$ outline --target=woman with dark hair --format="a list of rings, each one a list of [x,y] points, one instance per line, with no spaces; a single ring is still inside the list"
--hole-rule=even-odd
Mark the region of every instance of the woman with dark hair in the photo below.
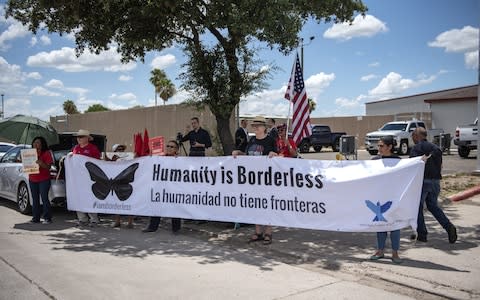
[[[50,224],[52,220],[50,202],[48,196],[51,183],[50,182],[50,168],[53,163],[52,153],[50,152],[45,138],[38,136],[33,139],[32,144],[32,148],[36,149],[38,158],[36,162],[39,166],[39,173],[35,174],[29,174],[29,184],[32,196],[32,203],[33,217],[31,221],[33,223],[39,223],[42,210],[40,206],[40,196],[43,204],[43,224]]]
[[[393,154],[393,149],[395,145],[395,141],[392,136],[385,136],[381,137],[377,145],[378,147],[378,155],[372,158],[373,160],[380,159],[400,159],[399,155]],[[395,230],[390,232],[390,237],[392,249],[392,255],[391,259],[394,263],[398,264],[403,263],[399,256],[398,252],[400,244],[400,230]],[[377,250],[374,255],[370,256],[370,260],[378,260],[384,258],[384,253],[385,245],[387,237],[387,232],[377,232]]]

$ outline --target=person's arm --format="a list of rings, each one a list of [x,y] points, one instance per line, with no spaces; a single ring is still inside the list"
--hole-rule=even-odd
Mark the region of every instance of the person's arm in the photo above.
[[[203,146],[206,148],[208,148],[212,147],[212,144],[210,134],[206,130],[204,131],[205,135],[205,142]]]

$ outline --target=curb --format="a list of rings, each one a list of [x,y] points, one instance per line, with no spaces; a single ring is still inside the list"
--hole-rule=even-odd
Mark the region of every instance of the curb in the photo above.
[[[467,199],[475,195],[480,194],[480,185],[476,185],[478,186],[475,186],[466,190],[456,194],[448,197],[449,200],[455,202]]]

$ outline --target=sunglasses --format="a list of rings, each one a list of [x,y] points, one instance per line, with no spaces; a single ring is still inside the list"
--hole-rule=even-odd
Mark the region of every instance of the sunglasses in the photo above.
[[[168,145],[165,147],[170,148],[176,148],[176,146],[172,145]]]

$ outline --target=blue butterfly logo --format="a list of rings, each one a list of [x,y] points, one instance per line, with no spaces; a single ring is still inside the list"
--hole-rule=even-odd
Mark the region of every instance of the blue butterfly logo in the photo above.
[[[372,222],[381,221],[387,222],[387,221],[382,214],[389,210],[392,204],[392,201],[388,201],[382,205],[378,202],[375,204],[369,200],[365,200],[365,202],[367,206],[371,211],[375,213],[375,217]]]

